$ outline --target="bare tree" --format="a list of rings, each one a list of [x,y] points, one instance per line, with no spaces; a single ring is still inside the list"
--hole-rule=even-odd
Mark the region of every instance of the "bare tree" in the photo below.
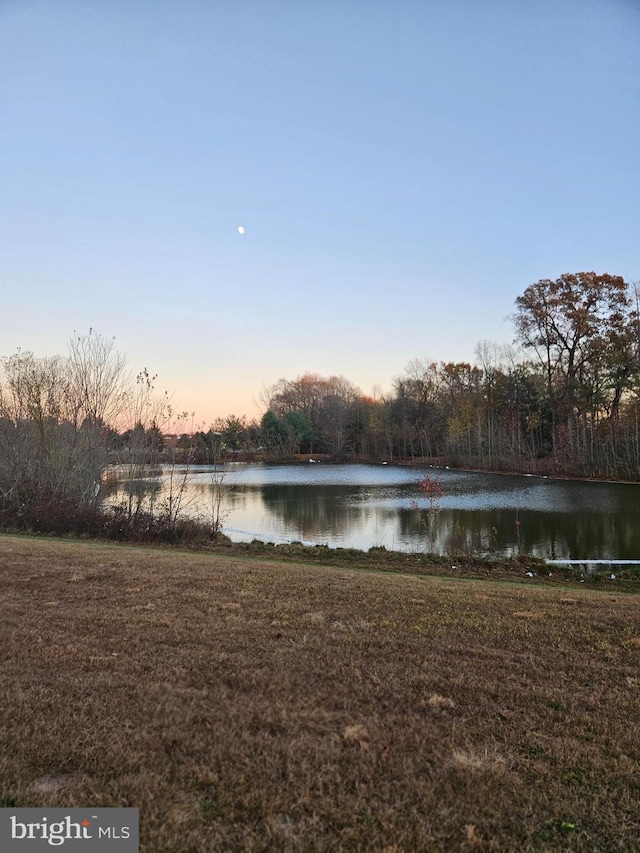
[[[3,511],[18,524],[41,524],[49,515],[72,518],[88,510],[96,510],[103,502],[104,473],[111,464],[119,463],[128,485],[126,516],[129,520],[141,510],[153,510],[153,500],[159,489],[143,489],[141,485],[149,472],[148,465],[159,464],[162,444],[161,426],[172,414],[168,395],[158,396],[154,387],[154,377],[145,369],[134,378],[127,372],[125,356],[116,351],[113,339],[106,339],[91,329],[87,335],[72,335],[66,356],[37,357],[33,353],[20,351],[0,361],[0,494]],[[182,493],[176,485],[170,511],[173,519],[181,509]],[[116,428],[124,433],[115,442]]]
[[[107,421],[119,412],[128,393],[124,357],[114,351],[113,341],[106,341],[91,329],[87,337],[75,336],[70,340],[68,356],[36,357],[33,353],[19,351],[12,356],[2,359],[0,379],[0,482],[4,503],[24,513],[53,502],[73,507],[97,505],[101,476],[108,462]]]

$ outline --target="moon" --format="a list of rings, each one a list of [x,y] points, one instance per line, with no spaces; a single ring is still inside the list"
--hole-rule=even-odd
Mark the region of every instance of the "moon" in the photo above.
[[[245,233],[245,229],[242,225],[237,228],[239,234],[242,235]]]

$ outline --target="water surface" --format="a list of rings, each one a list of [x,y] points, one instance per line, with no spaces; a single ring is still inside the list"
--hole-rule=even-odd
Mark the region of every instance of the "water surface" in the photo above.
[[[453,554],[490,553],[505,555],[529,554],[547,558],[588,559],[640,559],[640,485],[599,483],[389,465],[339,464],[324,463],[285,465],[231,463],[218,469],[198,465],[187,472],[183,503],[186,513],[206,517],[210,510],[212,483],[223,470],[225,531],[236,542],[255,538],[275,542],[292,541],[365,549],[382,545],[389,549]],[[425,474],[441,480],[443,495],[435,511],[430,512],[417,482]],[[159,500],[167,495],[169,473],[164,469]],[[122,488],[116,499],[123,499]]]

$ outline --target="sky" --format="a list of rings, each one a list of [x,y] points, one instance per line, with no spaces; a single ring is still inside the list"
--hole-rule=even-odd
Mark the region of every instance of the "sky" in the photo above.
[[[396,0],[307,0],[181,0],[0,0],[0,354],[9,355],[19,347],[42,356],[63,352],[73,331],[113,337],[134,372],[147,366],[179,411],[194,412],[197,426],[231,413],[260,418],[264,388],[307,372],[345,376],[366,394],[386,392],[412,359],[473,362],[478,341],[512,342],[514,301],[530,283],[566,273],[592,270],[640,280],[640,3],[635,0]]]

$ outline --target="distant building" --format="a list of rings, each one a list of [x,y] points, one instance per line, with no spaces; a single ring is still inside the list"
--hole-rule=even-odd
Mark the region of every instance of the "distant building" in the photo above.
[[[163,434],[162,439],[163,437],[164,446],[168,448],[172,448],[176,447],[181,440],[189,440],[193,437],[193,433],[183,433],[179,434]]]

